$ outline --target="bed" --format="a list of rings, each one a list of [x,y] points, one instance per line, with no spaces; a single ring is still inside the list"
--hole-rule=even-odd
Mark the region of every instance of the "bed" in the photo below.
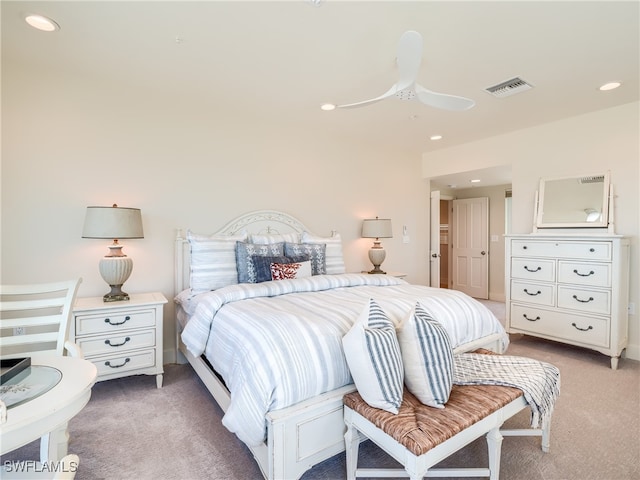
[[[374,297],[396,323],[418,302],[428,305],[445,325],[456,351],[467,351],[482,347],[502,353],[506,349],[508,338],[502,326],[486,307],[460,292],[413,285],[392,276],[345,273],[340,235],[335,232],[325,237],[311,233],[300,221],[283,212],[263,210],[246,214],[234,219],[211,236],[179,231],[175,242],[176,258],[175,295],[177,318],[177,343],[181,357],[189,362],[224,412],[223,424],[247,445],[266,479],[295,479],[318,463],[345,450],[342,396],[355,390],[345,361],[341,340],[368,300]],[[297,266],[308,261],[315,275],[266,282],[256,256],[264,255],[272,270],[280,264],[268,259],[284,257],[280,243],[290,256],[306,252],[307,256],[296,258]],[[256,263],[246,272],[248,258]]]

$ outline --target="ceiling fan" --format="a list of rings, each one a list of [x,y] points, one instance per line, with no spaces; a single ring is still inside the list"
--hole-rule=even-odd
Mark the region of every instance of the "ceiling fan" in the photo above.
[[[475,104],[474,100],[458,96],[435,92],[427,89],[416,82],[421,62],[423,40],[421,35],[415,31],[407,31],[401,37],[398,45],[397,56],[397,63],[399,74],[399,80],[385,93],[375,98],[350,104],[338,105],[337,108],[351,108],[365,106],[394,96],[402,100],[415,100],[432,107],[453,111],[463,111],[472,108]]]

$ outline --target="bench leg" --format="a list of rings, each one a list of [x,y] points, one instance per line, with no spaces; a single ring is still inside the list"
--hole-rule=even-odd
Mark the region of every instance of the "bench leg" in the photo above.
[[[499,428],[494,428],[488,432],[486,436],[488,447],[490,480],[498,480],[499,476],[501,456],[501,448],[503,436],[500,433]]]
[[[347,425],[347,429],[344,436],[345,440],[346,454],[346,466],[347,480],[355,480],[356,476],[357,464],[360,440],[358,432],[349,422]]]
[[[550,450],[550,419],[548,418],[542,422],[542,433],[541,448],[543,452],[548,453]]]

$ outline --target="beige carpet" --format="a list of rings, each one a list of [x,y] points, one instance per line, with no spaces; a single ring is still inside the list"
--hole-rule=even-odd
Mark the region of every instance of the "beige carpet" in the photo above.
[[[165,387],[156,390],[154,377],[141,376],[102,382],[94,386],[92,399],[87,406],[70,424],[70,451],[81,456],[77,479],[189,479],[242,480],[262,478],[258,468],[246,447],[220,424],[221,412],[188,365],[166,365]],[[611,371],[609,358],[595,352],[522,336],[515,336],[507,353],[531,357],[554,364],[561,369],[562,387],[552,424],[551,452],[546,454],[539,449],[539,438],[525,437],[505,438],[502,447],[501,480],[634,480],[640,478],[640,363],[622,358],[618,371]],[[486,442],[481,438],[443,462],[442,466],[486,466]],[[344,479],[344,455],[341,454],[318,465],[304,475],[303,480]],[[393,466],[392,461],[369,441],[361,447],[360,466]],[[1,457],[2,462],[38,457],[38,445],[33,443]],[[526,428],[529,414],[524,411],[506,423],[509,428]],[[505,313],[500,304],[489,304],[499,317]]]

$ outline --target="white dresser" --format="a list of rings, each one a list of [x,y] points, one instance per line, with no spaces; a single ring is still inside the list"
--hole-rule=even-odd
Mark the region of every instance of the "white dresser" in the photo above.
[[[506,328],[508,332],[526,334],[593,349],[611,357],[611,368],[617,369],[618,360],[628,341],[629,239],[618,235],[598,235],[584,236],[564,234],[506,235]]]
[[[74,318],[70,328],[70,339],[81,347],[85,358],[96,365],[98,372],[98,381],[140,374],[155,375],[157,388],[161,388],[163,379],[163,307],[167,300],[161,293],[131,294],[130,300],[104,303],[102,297],[78,298],[74,307]]]

